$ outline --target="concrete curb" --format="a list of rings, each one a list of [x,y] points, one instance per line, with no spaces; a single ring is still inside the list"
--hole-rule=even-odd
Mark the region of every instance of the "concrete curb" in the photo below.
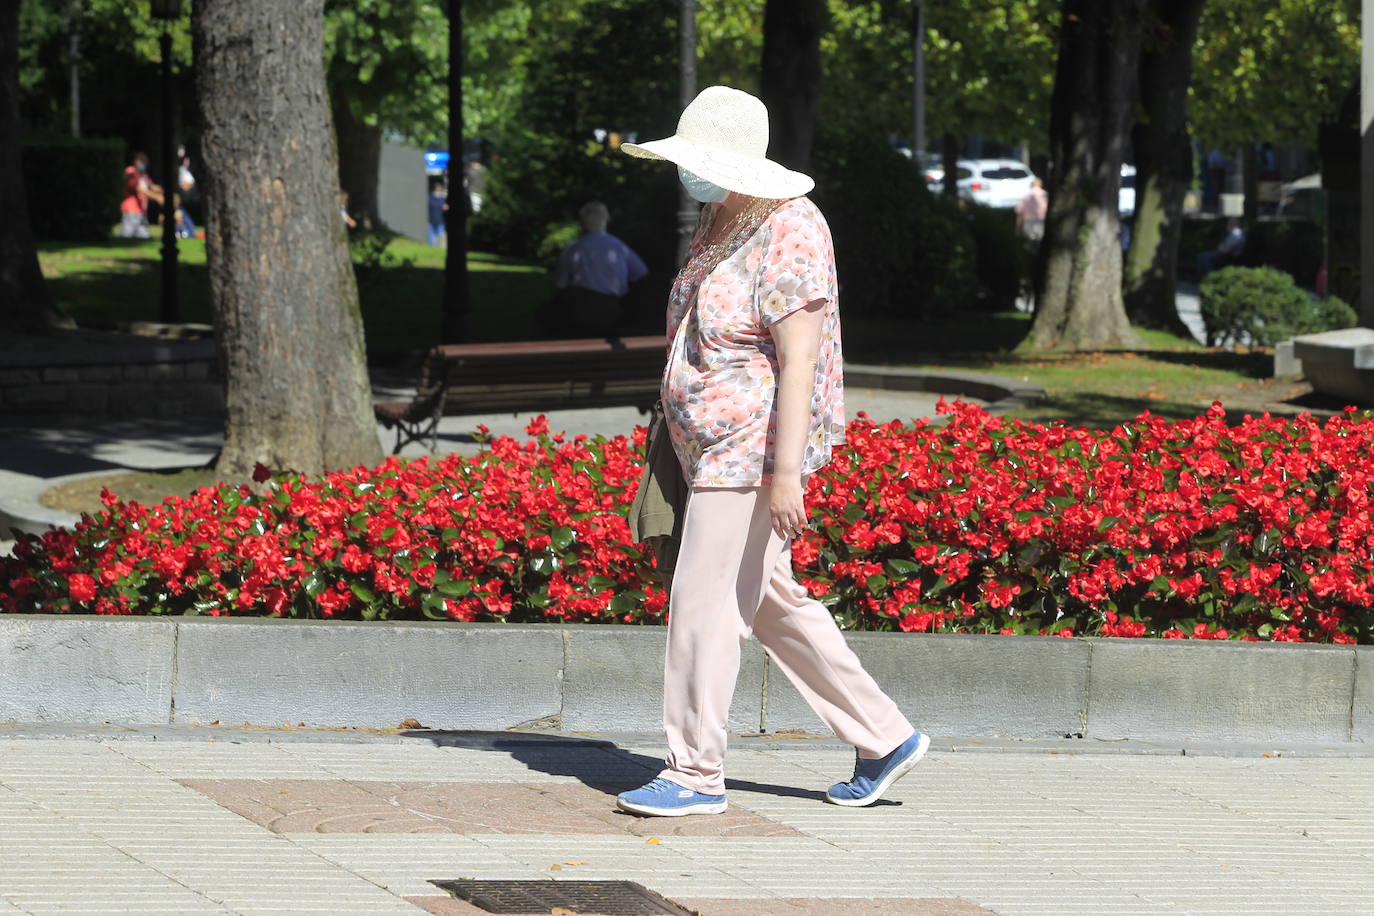
[[[25,724],[232,725],[392,728],[411,717],[435,729],[538,729],[579,732],[654,732],[660,728],[664,628],[602,625],[327,622],[246,618],[172,618],[0,615],[0,721]],[[934,734],[1035,740],[1071,736],[1105,740],[1186,741],[1374,745],[1374,647],[1357,647],[1146,640],[851,633],[846,637],[867,668],[916,724]],[[730,726],[744,732],[824,729],[767,656],[752,643],[745,647]]]

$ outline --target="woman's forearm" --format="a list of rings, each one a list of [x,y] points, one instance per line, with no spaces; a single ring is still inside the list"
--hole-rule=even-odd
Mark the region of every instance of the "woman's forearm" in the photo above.
[[[775,405],[777,417],[777,429],[774,447],[774,476],[801,476],[806,441],[810,426],[812,402],[815,382],[816,360],[806,359],[780,360],[779,379]]]
[[[770,330],[777,347],[779,376],[774,408],[778,419],[774,445],[774,476],[800,476],[812,417],[812,404],[825,300],[817,300],[776,322]]]

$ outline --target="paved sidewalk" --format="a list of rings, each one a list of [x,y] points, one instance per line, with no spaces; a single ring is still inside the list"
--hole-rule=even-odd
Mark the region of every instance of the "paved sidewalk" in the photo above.
[[[821,803],[823,787],[849,773],[853,756],[830,742],[737,739],[728,758],[731,811],[718,817],[639,819],[614,811],[612,793],[648,780],[658,768],[662,747],[653,735],[611,743],[582,737],[494,733],[440,736],[458,747],[417,739],[402,743],[337,743],[306,735],[269,743],[261,732],[225,729],[213,740],[117,740],[106,737],[0,738],[0,913],[474,914],[480,911],[440,893],[431,879],[633,880],[708,916],[822,913],[914,914],[1347,913],[1374,911],[1374,760],[1210,757],[1115,754],[935,752],[873,809],[844,809]]]

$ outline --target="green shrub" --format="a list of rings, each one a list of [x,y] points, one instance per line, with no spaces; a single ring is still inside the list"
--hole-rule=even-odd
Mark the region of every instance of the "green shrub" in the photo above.
[[[975,248],[972,232],[958,207],[929,193],[919,168],[879,139],[830,131],[818,135],[811,168],[818,186],[812,195],[826,216],[834,239],[844,310],[865,314],[893,313],[913,317],[931,317],[966,309],[978,298],[978,285],[974,270]]]
[[[1007,208],[996,208],[974,205],[970,212],[969,224],[975,247],[975,260],[978,285],[978,304],[985,310],[995,312],[1015,310],[1018,295],[1029,284],[1032,249],[1028,240],[1016,231],[1015,211]]]
[[[108,239],[120,218],[119,206],[123,191],[124,147],[118,139],[68,139],[26,141],[22,151],[22,170],[32,228],[38,239],[66,241],[100,241]]]
[[[580,236],[580,225],[574,221],[563,221],[551,225],[546,232],[536,252],[537,259],[545,266],[550,269],[557,268],[562,252]]]
[[[1296,285],[1289,274],[1270,268],[1230,267],[1211,273],[1201,286],[1201,310],[1209,346],[1222,346],[1246,343],[1253,345],[1271,346],[1296,335],[1354,326],[1357,320],[1356,312],[1335,296],[1317,300]]]

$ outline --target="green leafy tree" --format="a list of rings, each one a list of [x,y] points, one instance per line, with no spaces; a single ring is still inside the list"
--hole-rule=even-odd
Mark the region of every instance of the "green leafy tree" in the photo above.
[[[383,133],[390,132],[421,146],[442,135],[447,126],[448,20],[439,0],[327,0],[325,22],[327,57],[326,75],[339,150],[340,183],[350,195],[350,206],[372,224],[378,224],[377,187]]]
[[[1201,18],[1194,55],[1190,110],[1193,133],[1211,145],[1267,140],[1300,142],[1315,146],[1320,125],[1334,120],[1344,96],[1358,81],[1360,61],[1359,0],[1208,0]]]

